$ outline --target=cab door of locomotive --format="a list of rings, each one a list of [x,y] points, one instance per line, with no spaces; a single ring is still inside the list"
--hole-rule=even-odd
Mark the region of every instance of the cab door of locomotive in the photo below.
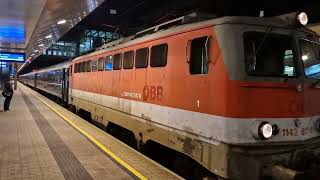
[[[189,108],[193,111],[199,112],[203,112],[208,111],[208,107],[213,106],[208,99],[213,99],[209,96],[218,88],[213,88],[215,81],[211,83],[212,79],[212,74],[217,72],[217,70],[213,70],[215,63],[211,62],[212,54],[218,54],[216,53],[212,53],[213,40],[212,35],[209,34],[213,32],[202,31],[204,32],[199,32],[195,34],[191,34],[188,38],[187,47],[187,56],[188,70],[187,77],[188,81],[185,85],[187,89],[192,89],[192,96],[190,96],[188,104],[189,104]]]

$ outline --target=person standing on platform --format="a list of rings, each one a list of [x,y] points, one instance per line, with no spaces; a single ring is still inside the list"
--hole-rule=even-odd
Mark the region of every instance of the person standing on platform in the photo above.
[[[2,93],[2,94],[5,98],[4,105],[4,111],[9,111],[9,109],[12,97],[13,97],[13,89],[11,84],[10,81],[6,81],[4,84],[4,89]]]

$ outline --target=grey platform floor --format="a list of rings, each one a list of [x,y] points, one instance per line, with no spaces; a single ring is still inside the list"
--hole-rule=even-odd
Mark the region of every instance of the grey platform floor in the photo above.
[[[83,120],[60,106],[23,85],[20,83],[18,89],[14,95],[11,108],[9,112],[3,112],[1,106],[0,111],[0,178],[5,180],[10,179],[137,179],[137,177],[102,150],[48,107],[31,93],[34,93],[43,100],[64,116],[73,121],[76,125],[89,134],[106,147],[117,156],[148,179],[180,179],[177,175],[120,142],[114,138]],[[5,99],[0,98],[1,105]]]

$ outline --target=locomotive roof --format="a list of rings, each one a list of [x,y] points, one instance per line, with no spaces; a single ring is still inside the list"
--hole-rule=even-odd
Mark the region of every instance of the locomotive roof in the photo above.
[[[157,32],[140,37],[136,38],[133,36],[125,37],[107,44],[111,44],[110,47],[93,52],[86,55],[81,56],[73,60],[74,61],[81,60],[79,59],[87,58],[111,51],[127,47],[147,41],[164,37],[168,36],[168,35],[186,31],[194,29],[213,26],[227,24],[236,24],[253,25],[264,26],[268,27],[269,26],[283,28],[292,28],[292,24],[291,24],[285,19],[280,16],[276,17],[259,17],[229,16],[197,22],[195,22],[172,27],[164,30],[158,30]],[[318,36],[316,33],[304,27],[302,27],[296,30],[302,31],[313,34],[313,35]]]

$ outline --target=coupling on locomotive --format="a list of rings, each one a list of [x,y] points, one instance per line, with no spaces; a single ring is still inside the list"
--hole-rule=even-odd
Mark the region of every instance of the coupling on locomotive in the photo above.
[[[277,17],[224,17],[194,22],[195,17],[179,18],[180,25],[168,26],[176,21],[168,22],[105,45],[97,51],[77,58],[69,62],[20,76],[20,80],[24,83],[58,97],[74,111],[85,114],[104,127],[109,132],[126,134],[131,144],[139,149],[148,146],[162,146],[176,152],[178,158],[169,160],[174,165],[186,162],[183,158],[196,163],[207,171],[189,170],[190,177],[205,177],[210,173],[222,178],[233,179],[256,179],[267,178],[276,179],[317,178],[320,162],[320,55],[319,36],[314,32],[304,27],[308,20],[306,13],[294,13]]]

